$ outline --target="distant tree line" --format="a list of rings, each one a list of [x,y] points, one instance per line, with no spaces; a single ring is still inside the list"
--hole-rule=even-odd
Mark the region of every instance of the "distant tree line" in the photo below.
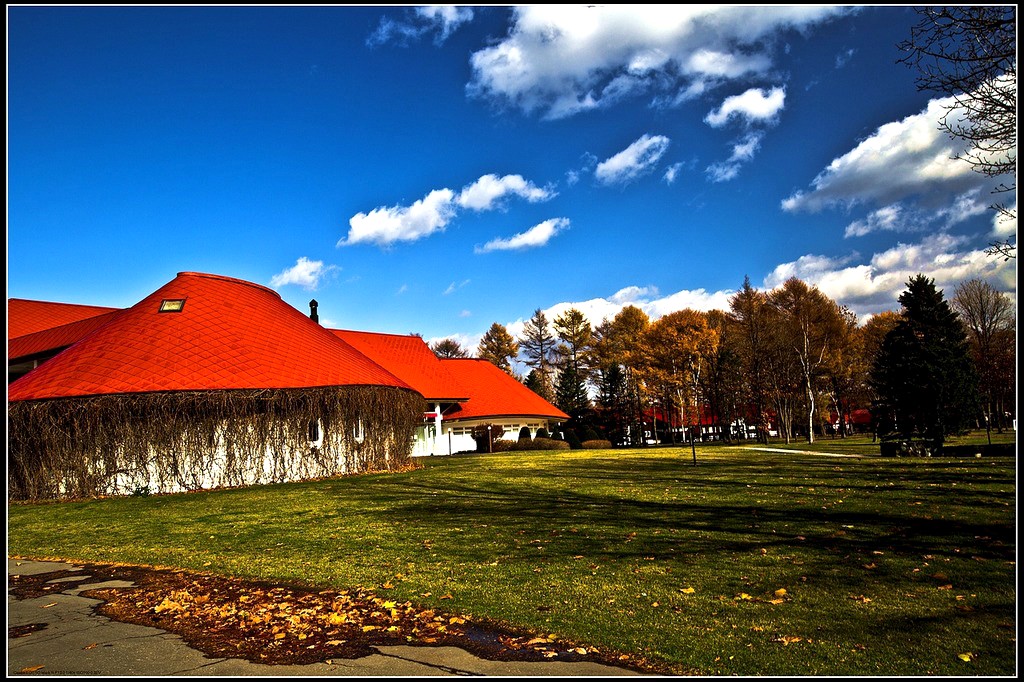
[[[680,443],[696,440],[754,438],[766,443],[771,435],[786,441],[848,436],[856,424],[879,437],[926,441],[939,448],[947,436],[972,428],[1007,429],[1015,406],[1015,308],[1011,298],[976,278],[957,285],[949,302],[931,279],[918,274],[899,298],[902,310],[879,313],[860,325],[854,313],[797,277],[768,292],[754,288],[748,278],[729,301],[729,310],[678,310],[654,320],[634,305],[593,326],[582,312],[572,307],[551,320],[538,308],[516,339],[500,324],[494,323],[482,338],[475,356],[489,360],[571,416],[562,433],[571,442],[600,439],[627,445],[642,445],[651,440]],[[465,357],[471,353],[452,341],[434,349],[445,357]],[[524,378],[513,370],[517,360],[530,369]],[[868,425],[854,416],[870,414]]]

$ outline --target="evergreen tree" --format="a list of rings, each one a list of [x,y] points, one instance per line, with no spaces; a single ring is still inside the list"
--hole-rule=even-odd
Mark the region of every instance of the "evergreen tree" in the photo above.
[[[541,397],[550,402],[554,400],[549,381],[545,381],[537,370],[531,370],[523,381],[525,386]]]
[[[554,401],[554,387],[552,379],[555,357],[556,340],[551,331],[547,317],[542,310],[537,309],[532,318],[525,323],[519,346],[525,358],[525,363],[533,369],[538,388],[530,388],[549,401]]]
[[[871,373],[871,384],[877,396],[874,412],[881,417],[881,433],[897,433],[903,439],[922,438],[935,450],[940,450],[946,436],[962,432],[977,415],[977,382],[964,327],[932,280],[920,274],[910,279],[907,290],[898,298],[903,308],[900,322],[885,337]]]
[[[626,380],[619,364],[612,364],[601,372],[601,381],[599,386],[598,403],[601,408],[600,412],[602,426],[609,437],[614,443],[620,443],[624,437],[625,425],[625,417],[627,405]]]
[[[574,368],[567,365],[559,372],[556,387],[554,404],[560,409],[569,415],[573,422],[577,421],[589,411],[591,406],[586,386]]]

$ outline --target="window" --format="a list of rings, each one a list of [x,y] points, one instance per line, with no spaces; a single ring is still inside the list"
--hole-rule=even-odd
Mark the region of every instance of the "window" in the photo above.
[[[319,442],[321,437],[320,432],[320,425],[319,420],[313,420],[309,422],[308,429],[308,434],[307,436],[309,441],[315,443]]]
[[[357,422],[353,428],[353,434],[354,440],[358,443],[362,443],[365,438],[365,434],[362,422],[360,417]]]
[[[182,312],[185,303],[185,299],[164,299],[161,303],[159,310],[160,313],[171,312]]]

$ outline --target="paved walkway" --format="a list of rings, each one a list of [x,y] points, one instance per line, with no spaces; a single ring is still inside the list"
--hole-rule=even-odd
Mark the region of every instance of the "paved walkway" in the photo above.
[[[29,674],[59,676],[356,676],[363,677],[484,676],[534,677],[539,676],[605,676],[634,675],[631,671],[590,662],[508,662],[483,660],[457,647],[379,646],[372,656],[305,665],[269,665],[228,658],[210,658],[187,645],[180,637],[159,629],[114,621],[93,612],[99,601],[79,596],[84,590],[133,586],[125,581],[90,583],[75,580],[68,589],[38,598],[16,599],[8,586],[7,622],[8,626],[8,676]],[[8,559],[8,575],[35,575],[62,570],[83,570],[71,564]]]
[[[871,455],[830,453],[806,450],[802,450],[783,448],[756,447],[754,446],[736,446],[742,448],[740,449],[780,453],[805,454],[829,457],[850,458],[863,458],[873,456]]]

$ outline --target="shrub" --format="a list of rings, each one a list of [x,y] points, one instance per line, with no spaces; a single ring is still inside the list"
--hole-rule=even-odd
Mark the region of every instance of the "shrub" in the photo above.
[[[609,440],[593,439],[584,441],[580,444],[583,449],[612,449],[612,444]]]
[[[536,435],[536,438],[543,438],[547,439],[551,437],[547,430],[543,427],[540,427]]]
[[[518,438],[519,442],[527,441],[532,440],[532,438],[529,427],[523,426],[520,430]]]
[[[582,430],[580,434],[580,439],[584,442],[596,440],[600,438],[596,431],[592,427],[588,426]]]
[[[492,452],[532,451],[547,450],[569,450],[569,443],[548,438],[534,438],[533,440],[521,441],[509,441],[501,440],[495,441]]]
[[[568,429],[566,432],[566,441],[571,449],[581,449],[582,445],[581,441],[579,437],[574,429]]]
[[[556,440],[549,438],[535,438],[531,443],[530,450],[569,450],[570,448],[569,444],[563,441]]]

